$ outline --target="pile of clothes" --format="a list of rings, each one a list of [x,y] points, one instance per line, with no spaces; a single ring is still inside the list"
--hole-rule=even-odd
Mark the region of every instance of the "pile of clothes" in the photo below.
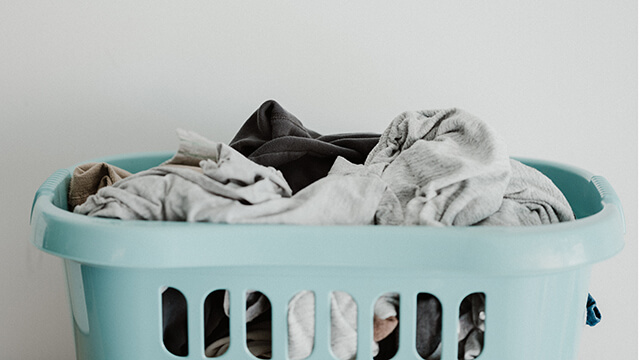
[[[298,119],[272,100],[260,107],[242,127],[229,145],[213,141],[193,132],[178,129],[179,149],[174,157],[160,166],[132,175],[101,163],[113,177],[103,184],[112,183],[83,200],[77,193],[87,193],[78,187],[79,178],[91,171],[92,163],[78,169],[71,182],[69,195],[74,213],[120,219],[239,223],[266,223],[324,225],[346,224],[423,225],[435,226],[500,225],[537,225],[573,219],[573,212],[562,194],[549,179],[536,170],[508,157],[505,146],[491,128],[479,119],[459,109],[407,112],[396,117],[381,136],[373,134],[346,134],[322,136],[304,127]]]
[[[78,214],[127,220],[153,220],[228,223],[260,223],[328,225],[523,226],[548,224],[574,220],[572,209],[559,189],[542,173],[509,157],[504,142],[485,122],[460,109],[409,111],[396,117],[382,134],[360,133],[321,135],[303,126],[302,122],[274,101],[267,101],[252,114],[228,145],[185,130],[178,129],[179,149],[173,157],[159,166],[134,174],[105,163],[78,166],[72,177],[69,190],[69,209]],[[313,328],[309,314],[313,314],[313,293],[302,292],[291,301],[289,312],[289,328],[298,329],[289,335],[289,352],[291,359],[302,359],[310,354],[313,346]],[[337,310],[332,315],[332,335],[332,350],[341,359],[355,358],[355,304],[349,295],[335,292],[332,299]],[[465,315],[460,317],[460,359],[473,359],[481,352],[484,327],[484,295],[478,294],[464,300]],[[376,327],[374,350],[377,360],[393,357],[394,352],[388,348],[397,347],[398,294],[386,294],[376,305]],[[429,321],[419,322],[418,352],[424,359],[440,359],[439,306],[437,299],[424,296],[418,302],[419,316]],[[270,320],[268,299],[259,293],[248,293],[247,300],[253,315],[247,319],[261,335]],[[176,355],[186,347],[186,333],[170,332],[171,320],[165,323],[165,344],[175,344]],[[225,352],[225,332],[218,332],[207,348],[207,356],[217,356]],[[228,315],[228,293],[211,301],[211,312],[221,318]],[[253,351],[257,357],[270,358],[270,348],[261,337]],[[167,304],[179,303],[171,300],[171,289],[166,289]],[[209,324],[213,334],[220,321]],[[180,318],[169,312],[166,319]]]

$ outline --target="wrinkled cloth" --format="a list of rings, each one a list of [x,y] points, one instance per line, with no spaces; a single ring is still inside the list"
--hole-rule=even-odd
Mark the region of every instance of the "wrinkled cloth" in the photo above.
[[[295,193],[312,183],[327,175],[338,155],[355,164],[362,164],[370,151],[378,142],[380,135],[369,133],[349,133],[330,135],[322,135],[312,130],[305,128],[299,119],[290,113],[275,101],[269,100],[262,104],[249,118],[242,126],[229,144],[233,148],[253,161],[264,166],[270,166],[280,170]]]
[[[479,356],[482,351],[484,344],[485,320],[485,295],[482,293],[474,293],[469,295],[461,302],[459,310],[458,357],[463,360],[474,359]]]
[[[374,321],[373,335],[372,352],[376,360],[384,360],[393,358],[398,350],[399,342],[399,331],[398,327],[400,318],[399,309],[399,294],[394,292],[388,292],[379,297],[374,305]]]
[[[441,332],[442,326],[442,311],[441,304],[437,298],[431,294],[425,293],[419,293],[417,298],[416,349],[422,358],[433,360],[439,359],[440,355]]]
[[[376,223],[391,224],[443,226],[488,225],[525,226],[555,223],[574,219],[573,211],[562,193],[553,182],[537,170],[508,157],[504,143],[487,124],[476,117],[458,109],[405,112],[396,117],[382,135],[379,142],[368,156],[363,167],[373,174],[377,175],[388,184],[396,199],[386,196],[380,204],[386,210],[377,212]]]
[[[75,212],[97,216],[130,219],[251,223],[428,225],[532,225],[572,219],[572,211],[563,195],[550,180],[536,170],[508,158],[503,144],[488,126],[477,118],[459,109],[405,112],[394,119],[367,157],[364,165],[354,164],[340,156],[336,157],[329,174],[292,196],[293,192],[281,173],[273,168],[259,165],[224,144],[211,141],[195,133],[179,130],[180,147],[175,156],[163,165],[131,176],[89,198]],[[278,108],[276,103],[271,103],[271,108]]]
[[[378,144],[372,149],[365,162],[365,166],[380,164],[384,166],[380,176],[392,189],[404,209],[404,225],[428,225],[433,226],[472,225],[488,217],[499,209],[510,178],[510,165],[505,145],[488,125],[476,117],[459,109],[404,112],[394,119],[383,133]]]
[[[315,327],[315,296],[313,292],[307,291],[301,291],[294,295],[289,302],[288,307],[287,323],[289,331],[288,340],[288,358],[292,360],[298,360],[306,358],[311,354],[314,345]]]
[[[128,171],[106,163],[87,163],[77,166],[74,170],[69,184],[68,199],[68,206],[69,210],[73,210],[78,205],[84,203],[89,196],[97,193],[99,189],[112,185],[118,181],[131,175]]]
[[[378,342],[390,335],[397,326],[399,322],[397,317],[391,316],[387,318],[380,318],[374,314],[374,341]]]
[[[204,175],[192,170],[170,166],[161,166],[138,173],[110,187],[101,189],[97,194],[89,197],[85,203],[75,208],[73,212],[94,216],[132,220],[200,221],[215,220],[221,222],[225,218],[224,209],[242,206],[246,204],[258,204],[270,199],[280,198],[287,190],[266,178],[244,186],[234,183],[221,183],[213,179],[215,173],[219,166],[211,160],[206,160],[201,164]],[[216,214],[211,214],[211,209],[217,210]]]
[[[537,170],[512,159],[511,164],[511,176],[500,207],[498,211],[481,221],[477,225],[525,226],[542,225],[574,220],[574,215],[570,205],[562,193],[551,180]]]
[[[236,205],[264,203],[268,200],[290,195],[291,191],[281,174],[274,169],[257,165],[226,145],[210,141],[192,132],[178,130],[180,148],[174,157],[163,165],[132,175],[112,186],[100,189],[97,194],[90,196],[85,203],[75,208],[73,212],[94,216],[124,219],[184,221],[206,221],[207,206],[220,210]],[[196,162],[202,172],[191,169]],[[183,153],[193,153],[194,157],[184,157]],[[208,151],[206,155],[200,155],[204,150]]]
[[[399,294],[395,293],[387,293],[377,299],[377,300],[374,306],[374,327],[373,331],[374,335],[374,341],[378,342],[389,336],[397,326],[399,322],[398,316],[399,298]]]
[[[231,223],[279,223],[317,225],[334,224],[361,225],[374,223],[378,211],[378,206],[389,194],[388,186],[379,178],[364,170],[353,171],[352,167],[356,166],[341,158],[336,159],[336,165],[329,175],[291,197],[291,190],[279,171],[252,162],[225,144],[210,141],[192,132],[179,131],[180,149],[174,158],[162,165],[133,175],[89,197],[85,203],[77,207],[74,212],[87,215],[123,219]],[[194,171],[188,167],[197,161],[202,172]],[[187,154],[201,154],[192,160]]]

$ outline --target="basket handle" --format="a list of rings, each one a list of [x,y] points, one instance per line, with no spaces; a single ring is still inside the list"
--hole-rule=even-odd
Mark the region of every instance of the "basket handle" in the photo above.
[[[38,189],[35,194],[34,199],[32,205],[30,217],[30,223],[33,216],[33,211],[37,202],[38,198],[44,195],[48,195],[55,199],[55,195],[59,191],[58,187],[62,184],[64,184],[66,179],[72,175],[68,169],[59,169],[51,175],[45,181]],[[58,206],[64,205],[62,203],[66,204],[66,193],[62,194],[58,194]]]
[[[599,192],[601,199],[601,203],[605,206],[609,204],[613,205],[618,211],[624,233],[626,233],[626,226],[621,202],[615,191],[609,182],[603,176],[595,175],[591,177],[591,181]]]

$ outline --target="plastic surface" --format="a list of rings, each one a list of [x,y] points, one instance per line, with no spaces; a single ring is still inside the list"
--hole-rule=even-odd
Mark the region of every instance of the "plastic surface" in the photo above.
[[[273,308],[272,340],[274,359],[286,358],[286,310],[289,299],[300,290],[313,290],[316,296],[316,345],[310,359],[329,359],[329,296],[331,291],[347,291],[358,303],[358,359],[370,358],[373,305],[378,296],[388,291],[400,293],[400,348],[396,359],[419,359],[415,349],[416,295],[422,291],[437,295],[443,305],[443,360],[457,359],[457,310],[461,300],[472,292],[486,293],[486,317],[485,347],[479,359],[499,360],[524,359],[575,359],[580,333],[585,321],[585,309],[591,265],[614,255],[623,248],[624,223],[619,199],[606,179],[573,167],[539,160],[519,159],[549,176],[567,197],[578,219],[572,222],[532,227],[461,227],[435,228],[415,226],[341,226],[243,225],[115,220],[87,217],[66,211],[66,190],[73,167],[56,171],[37,191],[32,212],[32,243],[42,250],[65,259],[74,326],[78,359],[181,359],[167,352],[162,343],[160,292],[165,285],[182,291],[187,300],[189,316],[189,359],[204,359],[203,302],[209,293],[218,289],[229,289],[231,296],[231,348],[221,359],[252,359],[244,346],[243,310],[244,292],[251,289],[259,290],[269,297]],[[156,166],[173,153],[144,153],[98,159],[133,172]]]

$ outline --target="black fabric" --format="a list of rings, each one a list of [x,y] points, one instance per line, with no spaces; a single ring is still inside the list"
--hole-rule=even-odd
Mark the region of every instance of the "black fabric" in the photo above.
[[[216,290],[209,294],[205,300],[204,307],[205,346],[205,347],[224,337],[229,336],[229,318],[224,311],[224,304],[225,290]]]
[[[425,359],[434,353],[441,341],[442,317],[442,309],[439,300],[433,295],[426,293],[419,293],[417,301],[417,350],[420,356]]]
[[[187,306],[185,297],[181,292],[174,288],[168,288],[162,293],[163,317],[163,341],[167,350],[173,354],[179,356],[188,356],[187,326]]]
[[[251,160],[263,166],[271,166],[281,171],[294,193],[321,178],[327,175],[336,158],[340,156],[355,164],[362,164],[369,153],[378,142],[381,135],[370,133],[349,133],[329,135],[321,135],[314,131],[304,127],[300,120],[286,110],[274,100],[269,100],[262,104],[243,125],[231,141],[230,146]]]
[[[387,360],[391,359],[396,355],[399,345],[399,324],[393,331],[393,332],[383,339],[378,343],[379,348],[379,352],[374,358],[374,360]]]

